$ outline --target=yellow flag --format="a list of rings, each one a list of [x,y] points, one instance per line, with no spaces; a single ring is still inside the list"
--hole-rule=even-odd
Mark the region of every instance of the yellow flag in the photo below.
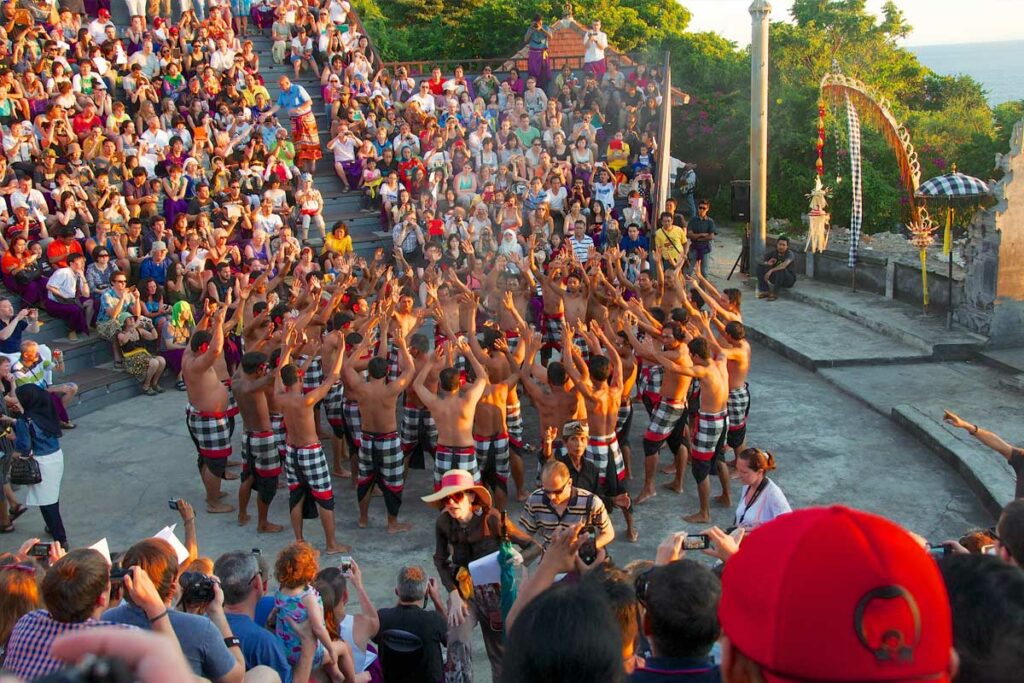
[[[950,255],[952,248],[952,237],[951,232],[953,209],[951,208],[947,208],[947,215],[943,241],[943,254],[947,256]]]

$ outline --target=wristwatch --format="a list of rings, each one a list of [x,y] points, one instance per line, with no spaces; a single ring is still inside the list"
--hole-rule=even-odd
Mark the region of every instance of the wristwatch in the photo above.
[[[229,648],[234,647],[240,647],[240,642],[239,638],[233,636],[231,637],[224,638],[224,642],[225,646]]]

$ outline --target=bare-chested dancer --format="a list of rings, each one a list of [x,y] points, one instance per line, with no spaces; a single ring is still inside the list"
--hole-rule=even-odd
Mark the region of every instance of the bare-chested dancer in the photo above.
[[[512,389],[518,382],[518,364],[512,356],[505,339],[498,331],[489,328],[484,331],[482,348],[476,341],[475,324],[471,323],[469,339],[472,352],[485,368],[487,376],[486,388],[474,412],[473,434],[478,464],[481,470],[481,482],[493,492],[495,505],[500,511],[505,509],[508,493],[508,482],[511,472],[509,435],[507,425],[507,401]],[[520,486],[519,495],[527,495]]]
[[[521,381],[537,411],[540,431],[543,436],[553,427],[556,435],[561,435],[565,424],[573,420],[586,421],[586,409],[583,396],[569,380],[564,364],[559,361],[551,361],[546,367],[532,365],[542,345],[540,337],[528,330],[524,337],[525,351],[520,377]],[[556,439],[555,447],[560,448],[562,444]],[[538,378],[538,372],[542,373]]]
[[[261,352],[248,352],[242,356],[240,367],[234,375],[232,388],[239,407],[243,425],[242,450],[243,458],[238,517],[239,526],[249,522],[248,505],[252,490],[257,493],[257,532],[272,533],[283,531],[283,527],[268,521],[269,506],[276,494],[278,478],[281,471],[278,436],[273,427],[266,395],[272,390],[276,373],[270,370],[268,355]]]
[[[230,426],[228,413],[229,401],[229,390],[220,380],[214,367],[215,361],[223,354],[224,336],[223,325],[227,308],[211,303],[207,308],[207,315],[212,316],[212,331],[200,330],[194,333],[182,359],[182,374],[185,382],[189,401],[186,410],[186,420],[189,432],[198,451],[198,465],[206,493],[207,511],[211,513],[226,513],[234,510],[233,506],[221,501],[221,480],[225,478],[227,460],[232,451]]]
[[[351,547],[337,543],[335,536],[334,496],[328,461],[320,443],[313,407],[323,399],[339,377],[343,358],[344,343],[340,332],[334,332],[336,345],[340,352],[336,353],[329,373],[321,385],[309,393],[303,393],[298,368],[289,362],[295,339],[288,338],[281,359],[282,366],[275,384],[275,399],[284,417],[286,426],[285,469],[290,493],[289,498],[290,517],[296,540],[303,540],[303,519],[315,517],[319,506],[322,525],[325,533],[327,554],[337,554],[351,551]]]
[[[681,345],[687,341],[687,333],[683,325],[673,321],[666,324],[658,341],[663,347],[662,351],[655,347],[655,340],[652,336],[641,342],[637,339],[634,329],[636,317],[630,312],[625,317],[627,338],[638,355],[663,366],[659,396],[653,410],[650,424],[644,436],[645,469],[644,486],[635,503],[640,504],[656,495],[657,455],[666,439],[673,454],[676,468],[675,479],[669,488],[678,493],[682,491],[682,476],[686,457],[685,420],[687,397],[691,382],[690,376],[681,374],[674,365],[670,366],[660,362],[661,354],[677,360],[682,364],[689,363],[689,355]]]
[[[547,275],[541,279],[543,303],[544,307],[542,319],[543,335],[542,361],[546,364],[550,359],[552,352],[561,347],[562,322],[567,322],[572,330],[576,329],[578,323],[586,319],[589,296],[589,281],[582,272],[573,268],[560,258],[553,261]],[[582,339],[573,339],[574,343],[582,345]],[[564,288],[561,281],[564,276],[565,280]]]
[[[438,443],[435,454],[434,471],[434,490],[440,490],[442,477],[451,469],[462,469],[471,473],[478,484],[481,480],[473,436],[473,426],[475,410],[487,386],[487,376],[486,371],[472,352],[467,341],[461,338],[456,340],[454,350],[468,361],[474,373],[474,381],[460,388],[460,372],[454,367],[444,367],[439,374],[439,394],[434,394],[425,387],[426,378],[433,365],[442,365],[451,346],[447,345],[438,348],[430,364],[425,365],[414,380],[413,389],[434,417],[438,432]]]
[[[619,446],[615,429],[623,393],[622,366],[617,352],[610,348],[608,357],[600,353],[602,345],[611,346],[598,324],[592,320],[589,331],[581,326],[578,333],[587,340],[591,348],[590,363],[583,363],[581,354],[567,341],[571,335],[567,328],[563,330],[563,354],[566,370],[584,399],[587,411],[588,436],[586,456],[598,469],[598,494],[622,510],[626,521],[629,542],[637,542],[638,533],[634,525],[631,500],[625,486],[625,467]]]
[[[666,379],[675,373],[698,379],[700,383],[700,405],[690,451],[693,476],[698,485],[700,508],[698,512],[684,517],[685,521],[693,523],[710,523],[710,482],[707,477],[717,466],[717,455],[724,446],[724,439],[728,421],[727,405],[729,393],[729,377],[726,356],[713,347],[705,337],[696,337],[688,343],[690,362],[683,362],[664,353],[656,353],[657,358],[666,366]]]
[[[395,407],[399,396],[412,381],[415,369],[404,338],[399,329],[394,339],[399,355],[399,373],[396,381],[388,382],[388,360],[379,354],[369,360],[367,380],[361,382],[354,368],[345,367],[346,379],[351,390],[350,396],[358,402],[362,425],[359,455],[357,496],[359,509],[358,527],[365,528],[368,523],[368,512],[374,486],[378,486],[382,492],[387,512],[387,531],[392,534],[411,530],[412,524],[397,522],[404,484],[404,458],[398,433]],[[354,353],[358,358],[368,349],[372,338],[366,336]],[[381,326],[381,346],[386,347],[387,324]],[[387,311],[385,319],[391,316]]]

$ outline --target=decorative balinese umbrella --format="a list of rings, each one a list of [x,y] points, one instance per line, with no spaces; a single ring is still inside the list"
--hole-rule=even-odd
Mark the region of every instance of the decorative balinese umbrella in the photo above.
[[[943,251],[948,257],[948,293],[947,329],[952,328],[952,290],[953,286],[952,269],[952,226],[957,206],[962,206],[980,203],[991,191],[988,185],[978,178],[957,172],[955,163],[951,168],[951,173],[929,179],[920,185],[915,196],[929,202],[943,202],[946,207],[946,220],[943,241]]]

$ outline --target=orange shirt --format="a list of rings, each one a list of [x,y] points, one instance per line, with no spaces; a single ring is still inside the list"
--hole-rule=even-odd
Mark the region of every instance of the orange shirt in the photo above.
[[[47,259],[57,267],[67,267],[67,257],[72,254],[83,254],[83,249],[77,240],[72,240],[69,244],[65,245],[61,239],[55,239],[47,246]],[[54,259],[59,259],[55,263]]]

